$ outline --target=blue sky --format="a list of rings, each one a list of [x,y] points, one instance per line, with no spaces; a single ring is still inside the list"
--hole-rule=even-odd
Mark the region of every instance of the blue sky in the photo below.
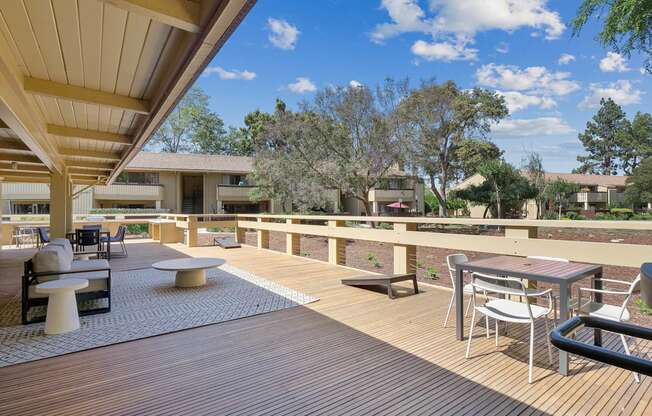
[[[566,172],[577,166],[575,156],[583,151],[577,135],[596,111],[600,97],[610,96],[621,105],[631,119],[637,111],[652,112],[648,99],[652,89],[652,76],[641,74],[641,56],[623,57],[602,48],[594,39],[600,25],[594,20],[575,38],[568,25],[581,1],[509,0],[324,0],[260,0],[197,82],[211,97],[211,107],[228,125],[241,126],[245,114],[256,109],[272,112],[275,98],[280,97],[293,109],[302,100],[311,98],[315,90],[332,85],[349,85],[352,81],[372,86],[388,77],[400,78],[409,77],[414,85],[427,78],[441,82],[451,79],[463,88],[478,86],[502,92],[508,102],[511,115],[492,131],[490,138],[505,151],[507,160],[518,165],[526,152],[537,151],[542,155],[546,170]]]

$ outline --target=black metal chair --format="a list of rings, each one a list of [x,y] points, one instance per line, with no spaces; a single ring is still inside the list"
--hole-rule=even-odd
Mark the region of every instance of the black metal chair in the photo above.
[[[38,236],[37,245],[39,248],[46,244],[50,242],[49,235],[49,231],[44,227],[37,227]]]
[[[96,251],[101,252],[100,229],[98,228],[84,228],[75,230],[75,251],[82,252],[86,250],[86,247],[95,247]]]
[[[83,229],[96,229],[101,230],[102,227],[101,224],[91,224],[87,225],[83,225],[82,228]]]
[[[109,245],[112,243],[119,243],[121,247],[121,252],[117,254],[112,253],[112,256],[123,257],[128,257],[128,253],[124,241],[127,229],[127,227],[123,225],[120,225],[115,235],[116,236],[101,236],[100,241]]]

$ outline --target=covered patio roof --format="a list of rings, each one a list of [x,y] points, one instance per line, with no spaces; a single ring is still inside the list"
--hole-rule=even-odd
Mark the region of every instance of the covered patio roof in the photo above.
[[[166,116],[241,22],[256,0],[88,0],[32,1],[8,0],[0,2],[0,175],[6,181],[32,181],[49,182],[51,173],[62,175],[74,183],[111,183],[143,146]]]

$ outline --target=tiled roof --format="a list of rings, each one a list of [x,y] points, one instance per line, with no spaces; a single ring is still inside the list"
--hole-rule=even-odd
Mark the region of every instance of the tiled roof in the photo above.
[[[627,177],[626,176],[612,175],[591,175],[567,173],[562,173],[546,172],[544,177],[548,180],[553,180],[562,179],[568,182],[576,183],[582,185],[605,186],[625,186]]]
[[[168,153],[140,152],[129,164],[126,169],[131,170],[170,171],[216,172],[231,173],[249,173],[253,171],[253,158],[249,157],[241,156],[209,155],[202,154]],[[409,176],[406,172],[400,170],[396,167],[392,167],[387,174],[391,176]]]
[[[127,170],[149,170],[164,171],[168,170],[177,171],[214,172],[237,173],[248,173],[252,171],[253,167],[253,159],[249,157],[236,156],[194,154],[141,152],[127,165]]]

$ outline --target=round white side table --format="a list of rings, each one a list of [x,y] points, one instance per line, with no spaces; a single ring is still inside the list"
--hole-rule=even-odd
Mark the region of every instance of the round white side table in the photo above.
[[[175,281],[175,286],[180,287],[194,287],[206,285],[206,277],[205,270],[218,267],[224,264],[226,260],[214,258],[183,258],[163,261],[155,263],[151,266],[157,270],[172,271],[176,272]]]
[[[49,335],[60,334],[76,330],[80,327],[77,303],[75,295],[75,291],[88,287],[89,282],[85,279],[73,278],[67,278],[40,283],[36,287],[36,293],[45,294],[49,295],[47,310],[45,329],[45,333]]]

